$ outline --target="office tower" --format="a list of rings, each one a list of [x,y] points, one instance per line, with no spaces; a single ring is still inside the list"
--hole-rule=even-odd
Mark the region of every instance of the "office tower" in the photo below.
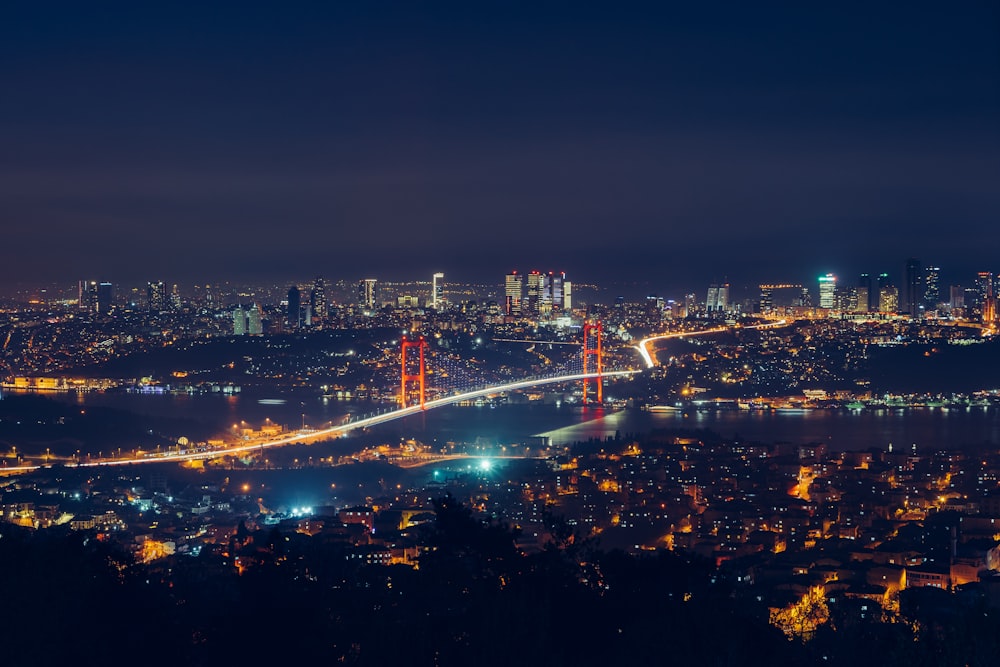
[[[869,312],[869,288],[864,286],[859,286],[854,288],[854,297],[852,300],[852,306],[851,310],[856,313],[862,313]]]
[[[563,274],[562,289],[563,293],[562,308],[565,311],[572,311],[572,282],[565,280],[565,274]]]
[[[167,297],[164,283],[161,280],[156,282],[148,282],[147,287],[147,302],[149,311],[154,312],[161,312],[167,310]]]
[[[79,309],[84,311],[89,310],[89,281],[85,280],[78,280],[78,305]]]
[[[954,309],[965,308],[965,289],[959,285],[952,285],[949,289],[949,304],[950,308]]]
[[[836,278],[834,274],[830,273],[819,277],[819,308],[832,309],[836,306]]]
[[[366,278],[359,283],[358,290],[358,304],[364,311],[373,311],[377,309],[378,301],[378,290],[377,279],[371,278]]]
[[[683,317],[693,316],[695,314],[697,307],[695,294],[691,293],[684,296]]]
[[[880,287],[879,294],[879,311],[883,313],[896,313],[899,309],[899,300],[898,289],[890,283]]]
[[[505,276],[505,302],[504,311],[507,316],[519,317],[522,313],[523,276],[518,274],[517,271],[513,271]]]
[[[310,303],[312,318],[314,322],[319,323],[323,322],[327,316],[327,304],[325,286],[325,280],[321,277],[317,277],[314,282],[310,295]]]
[[[981,298],[981,320],[984,325],[992,327],[997,322],[997,309],[994,288],[993,277],[991,273],[981,272],[979,275],[981,280],[983,292]]]
[[[548,279],[548,294],[546,299],[550,306],[550,311],[557,312],[564,310],[564,294],[565,272],[549,272]]]
[[[299,328],[301,324],[301,293],[297,285],[293,285],[289,290],[287,296],[287,305],[286,318],[287,326],[291,329]]]
[[[260,308],[257,304],[253,304],[248,310],[247,315],[247,327],[249,335],[261,335],[263,332],[263,326]]]
[[[546,283],[547,276],[537,271],[531,271],[528,275],[525,296],[525,303],[523,309],[524,314],[533,317],[537,317],[541,314],[542,308],[543,296],[546,291]]]
[[[977,297],[976,305],[981,307],[985,300],[988,294],[994,293],[994,284],[992,272],[978,272],[975,282],[976,295]]]
[[[432,283],[430,303],[430,307],[436,310],[444,307],[444,274],[440,272],[432,274]]]
[[[902,310],[915,317],[921,315],[921,307],[924,301],[925,286],[920,261],[915,258],[909,258],[906,262],[902,298],[903,296]]]
[[[706,312],[727,312],[729,305],[729,283],[723,283],[721,284],[713,284],[709,286],[706,302]]]
[[[924,289],[923,300],[926,311],[936,310],[941,299],[939,281],[940,268],[932,265],[924,268]]]
[[[180,310],[182,307],[182,302],[181,297],[179,293],[179,289],[177,284],[173,284],[170,297],[170,307],[174,310]]]
[[[774,309],[773,296],[773,286],[771,285],[763,284],[759,286],[760,292],[758,301],[759,311],[763,314],[769,313]]]
[[[232,315],[233,319],[233,336],[242,336],[247,334],[247,313],[238,305],[234,310]]]
[[[804,286],[801,289],[799,300],[799,306],[806,308],[812,308],[813,304],[811,294],[808,287]]]
[[[859,275],[858,288],[864,288],[867,296],[867,302],[863,304],[859,303],[858,306],[859,309],[863,307],[868,313],[877,309],[877,305],[878,293],[876,289],[871,274],[867,273],[863,273]]]
[[[94,311],[101,314],[107,314],[113,306],[114,294],[113,284],[109,282],[102,282],[97,284],[96,289],[96,303],[93,308]]]

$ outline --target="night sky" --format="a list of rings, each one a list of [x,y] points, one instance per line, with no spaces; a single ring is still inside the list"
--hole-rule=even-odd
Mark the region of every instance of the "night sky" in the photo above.
[[[698,288],[724,276],[735,283],[812,280],[830,270],[852,281],[859,270],[901,274],[908,255],[942,266],[945,280],[966,281],[968,272],[1000,269],[1000,11],[997,2],[798,2],[781,3],[320,2],[316,3],[5,3],[0,11],[0,281],[77,279],[194,281],[312,276],[428,279],[438,269],[455,279],[497,281],[509,268],[566,270],[575,281],[638,281],[659,288]]]

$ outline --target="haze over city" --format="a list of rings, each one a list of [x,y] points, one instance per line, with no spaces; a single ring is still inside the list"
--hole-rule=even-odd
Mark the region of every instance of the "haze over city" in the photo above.
[[[726,278],[747,283],[814,280],[817,274],[894,270],[913,255],[963,276],[988,267],[1000,201],[994,175],[1000,172],[1000,67],[996,4],[986,2],[884,4],[850,2],[819,6],[782,1],[763,5],[640,3],[628,7],[533,4],[307,3],[285,9],[262,3],[139,5],[22,4],[5,9],[0,34],[6,104],[0,106],[0,186],[8,281],[75,280],[81,274],[122,283],[169,275],[172,282],[289,278],[297,274],[408,279],[440,269],[469,282],[518,267],[563,270],[590,281],[648,281],[660,290]]]

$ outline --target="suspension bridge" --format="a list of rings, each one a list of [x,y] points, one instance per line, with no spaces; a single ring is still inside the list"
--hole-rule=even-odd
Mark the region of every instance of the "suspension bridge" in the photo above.
[[[494,395],[542,386],[583,382],[583,403],[603,403],[603,380],[609,378],[623,378],[642,372],[637,370],[604,370],[603,330],[600,323],[587,323],[583,329],[582,352],[559,364],[553,364],[546,374],[471,388],[454,389],[472,383],[471,374],[455,361],[438,371],[438,376],[452,378],[445,396],[429,397],[428,375],[435,377],[433,370],[428,368],[428,342],[422,337],[411,339],[404,337],[400,345],[400,382],[399,407],[374,414],[354,418],[343,423],[319,429],[304,428],[278,437],[218,447],[191,447],[159,452],[148,452],[120,457],[64,463],[67,468],[93,468],[201,460],[258,452],[272,448],[297,444],[308,444],[339,438],[354,430],[365,429],[432,409]],[[0,467],[0,474],[22,473],[53,467],[49,463]]]

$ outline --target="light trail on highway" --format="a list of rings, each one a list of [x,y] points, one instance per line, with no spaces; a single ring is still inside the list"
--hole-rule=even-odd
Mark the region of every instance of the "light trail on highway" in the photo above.
[[[736,327],[724,326],[706,330],[678,332],[658,335],[649,337],[643,339],[635,346],[646,364],[647,368],[652,368],[657,365],[655,359],[648,348],[649,344],[655,341],[705,335],[725,332],[735,328],[748,329],[756,329],[779,328],[788,324],[787,320],[780,320],[775,322],[757,325],[753,325]]]

